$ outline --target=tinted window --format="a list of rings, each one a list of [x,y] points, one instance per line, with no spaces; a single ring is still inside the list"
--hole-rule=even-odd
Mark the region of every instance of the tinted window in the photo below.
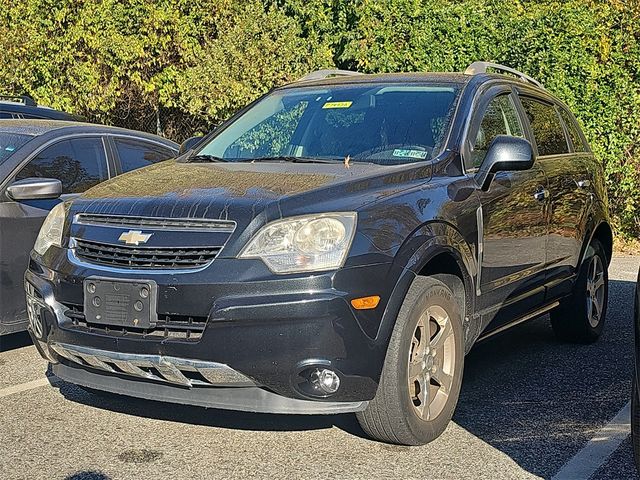
[[[32,177],[51,178],[59,179],[63,186],[63,193],[80,193],[108,178],[104,148],[100,138],[79,138],[59,142],[47,148],[40,153],[23,168],[16,178],[20,179]]]
[[[574,152],[584,152],[588,151],[588,150],[580,133],[579,127],[577,125],[575,121],[569,113],[563,109],[560,109],[560,112],[563,119],[573,146]]]
[[[123,173],[166,160],[175,156],[175,152],[163,146],[138,140],[121,138],[114,138],[115,144],[122,168]]]
[[[29,135],[9,133],[0,133],[0,165],[8,158],[17,150],[26,143],[34,137]]]
[[[375,84],[362,86],[345,86],[293,88],[277,91],[265,97],[199,149],[196,154],[214,156],[226,161],[249,161],[283,156],[341,162],[348,156],[353,163],[359,161],[390,165],[428,160],[438,152],[452,116],[459,90],[457,85],[420,85]]]
[[[515,106],[511,95],[507,94],[503,94],[496,97],[489,103],[477,132],[471,156],[472,158],[472,167],[479,167],[483,162],[492,141],[499,135],[505,135],[523,137],[523,129]]]
[[[569,151],[567,142],[563,127],[555,107],[551,105],[529,98],[522,98],[522,103],[530,122],[538,149],[539,156],[568,153]]]

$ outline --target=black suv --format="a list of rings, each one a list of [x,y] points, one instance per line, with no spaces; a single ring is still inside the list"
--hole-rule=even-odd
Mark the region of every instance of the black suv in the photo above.
[[[460,392],[465,354],[477,340],[549,311],[553,327],[562,340],[594,342],[603,329],[607,296],[607,268],[613,244],[602,172],[570,110],[528,76],[498,65],[476,62],[463,74],[396,74],[368,75],[325,70],[273,91],[243,110],[179,158],[115,178],[52,210],[33,250],[26,283],[32,338],[59,378],[88,388],[163,401],[259,412],[321,414],[356,412],[363,429],[375,439],[414,446],[436,439],[450,421]],[[486,73],[491,68],[514,75]]]
[[[30,96],[8,95],[0,95],[0,119],[45,119],[75,121],[85,121],[84,117],[79,116],[56,110],[46,106],[38,105]]]

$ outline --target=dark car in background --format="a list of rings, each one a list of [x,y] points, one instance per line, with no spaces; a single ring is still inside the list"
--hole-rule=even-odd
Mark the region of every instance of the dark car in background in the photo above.
[[[38,105],[30,96],[8,95],[0,95],[0,120],[5,119],[46,119],[72,121],[86,121],[83,117],[56,110],[46,106]]]
[[[2,120],[0,124],[0,335],[26,329],[27,317],[23,291],[23,276],[28,264],[29,254],[44,219],[54,205],[78,195],[94,185],[123,173],[168,159],[176,155],[178,147],[175,143],[154,135],[107,126],[51,120]]]
[[[356,412],[362,428],[375,439],[399,444],[420,445],[438,437],[450,421],[459,396],[465,356],[476,341],[549,311],[556,336],[571,342],[595,342],[602,330],[606,316],[607,272],[613,241],[602,169],[569,109],[531,78],[502,66],[479,62],[459,74],[424,73],[367,75],[336,71],[315,72],[300,81],[274,90],[231,119],[179,158],[119,177],[54,208],[41,229],[25,278],[32,339],[59,378],[89,388],[155,400],[255,412],[321,414]]]
[[[640,272],[639,270],[634,296],[634,338],[635,342],[634,369],[634,374],[632,386],[631,413],[631,420],[632,440],[635,465],[640,473]]]

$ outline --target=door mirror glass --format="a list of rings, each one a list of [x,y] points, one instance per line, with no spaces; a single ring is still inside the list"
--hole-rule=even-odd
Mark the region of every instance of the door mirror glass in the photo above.
[[[179,151],[179,155],[181,155],[194,148],[204,137],[202,136],[194,136],[196,137],[191,137],[184,141],[181,145]]]
[[[56,199],[60,197],[62,193],[62,184],[60,180],[49,178],[25,178],[27,179],[18,180],[12,183],[7,189],[7,193],[10,198],[14,200],[29,200],[52,199]]]
[[[486,156],[481,166],[476,175],[476,182],[482,190],[487,190],[495,174],[501,171],[520,171],[532,168],[535,160],[532,147],[529,141],[522,138],[504,135],[498,135],[491,143],[487,151]]]

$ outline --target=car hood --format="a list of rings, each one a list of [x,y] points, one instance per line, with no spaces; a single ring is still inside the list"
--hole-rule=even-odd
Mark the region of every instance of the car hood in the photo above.
[[[94,213],[147,215],[151,216],[215,218],[226,215],[220,208],[243,207],[252,209],[256,214],[259,208],[280,200],[318,190],[342,183],[349,183],[384,172],[386,167],[370,164],[354,164],[348,168],[341,164],[296,164],[287,162],[251,163],[183,163],[172,160],[119,176],[92,188],[74,202],[74,209]]]
[[[238,232],[250,233],[266,222],[280,217],[325,211],[353,211],[367,203],[406,188],[412,179],[421,182],[427,181],[432,169],[429,165],[400,168],[360,163],[355,163],[347,168],[344,164],[310,164],[282,162],[229,163],[186,163],[172,160],[116,177],[89,190],[72,203],[70,214],[83,213],[153,217],[235,220]]]

